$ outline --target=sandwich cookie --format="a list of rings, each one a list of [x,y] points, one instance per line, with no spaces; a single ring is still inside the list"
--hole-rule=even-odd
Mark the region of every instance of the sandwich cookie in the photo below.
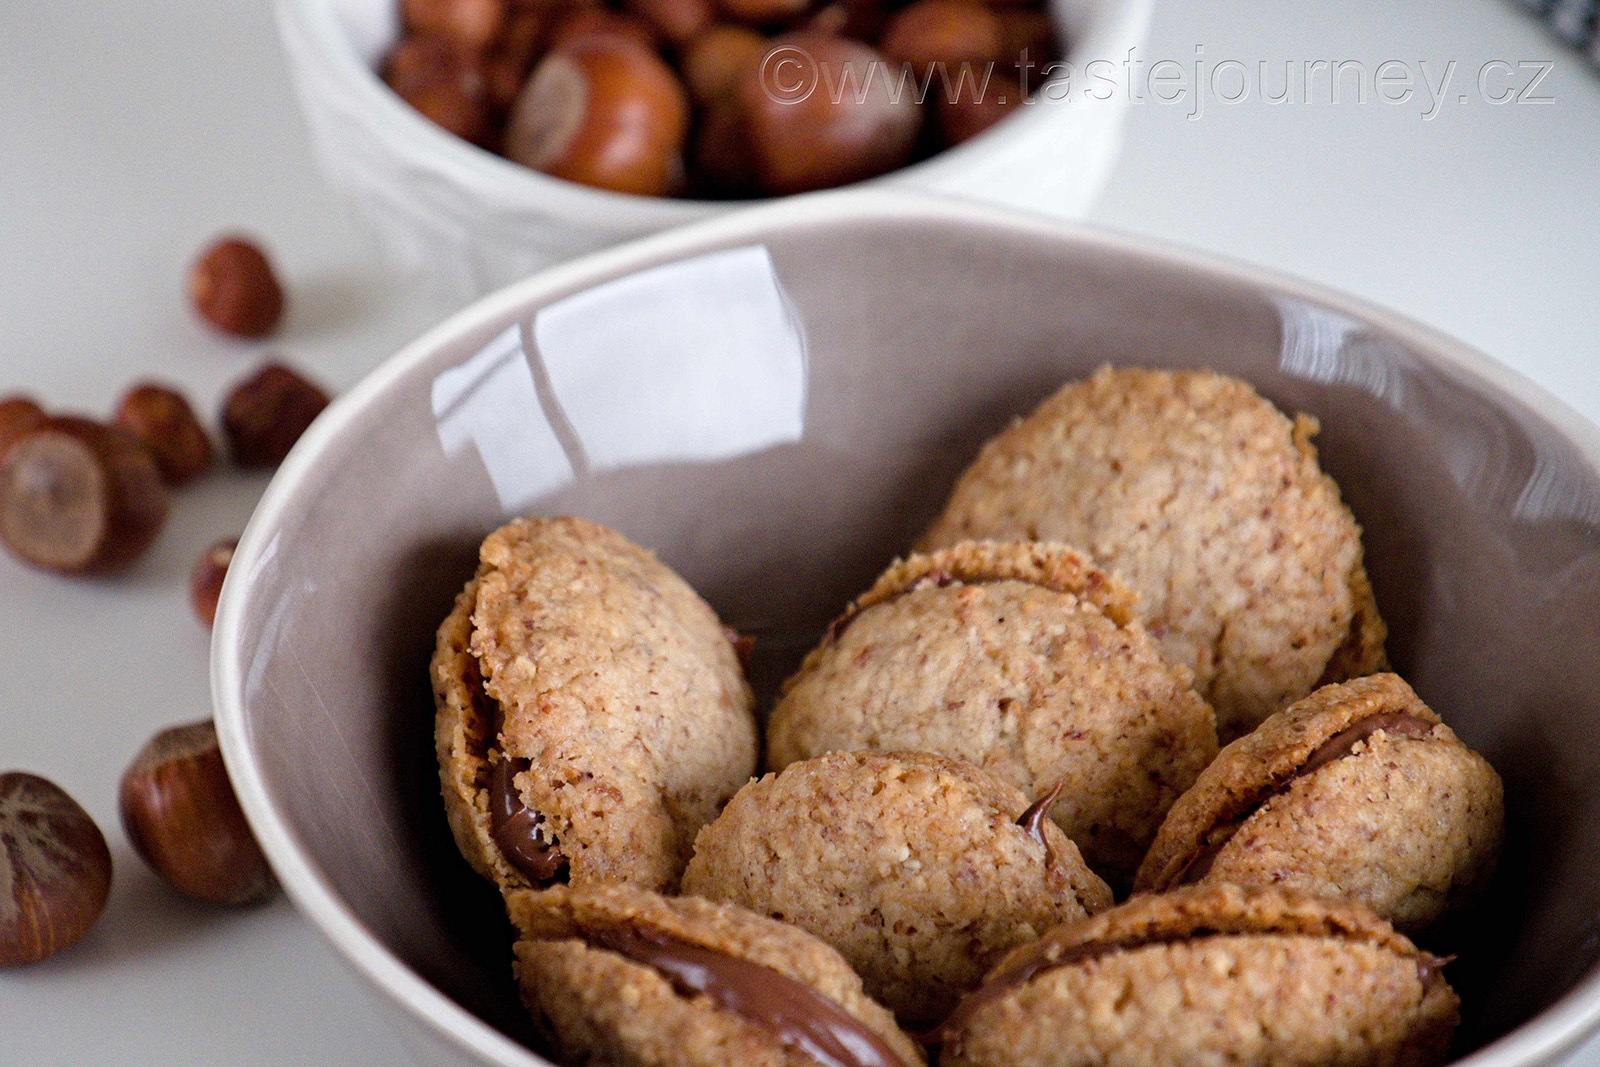
[[[458,847],[476,870],[503,889],[615,880],[658,890],[675,890],[697,832],[756,770],[757,742],[752,696],[731,643],[714,613],[678,575],[613,530],[576,518],[518,520],[488,536],[480,550],[480,567],[440,629],[431,672],[437,707],[435,738],[446,812]]]
[[[1066,920],[1102,910],[1111,904],[1110,890],[1083,862],[1076,846],[1016,789],[970,765],[924,753],[877,754],[833,753],[798,763],[743,787],[716,821],[702,831],[684,880],[684,892],[728,903],[798,926],[836,948],[863,977],[867,992],[892,1010],[908,1026],[925,1027],[938,1021],[1003,952]]]
[[[1168,808],[1217,753],[1212,709],[1190,688],[1190,674],[1167,663],[1134,616],[1132,592],[1072,547],[1046,543],[967,542],[897,562],[836,622],[789,682],[768,723],[767,766],[774,770],[830,750],[923,751],[968,760],[1035,798],[1054,785],[1062,788],[1050,815],[1082,851],[1087,863],[1115,886],[1126,888]]]

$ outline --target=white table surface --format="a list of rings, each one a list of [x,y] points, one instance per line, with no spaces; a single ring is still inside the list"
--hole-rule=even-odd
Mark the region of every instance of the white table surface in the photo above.
[[[314,173],[266,3],[214,4],[190,0],[23,0],[0,7],[0,390],[33,392],[53,407],[104,413],[129,381],[148,374],[182,383],[205,412],[264,350],[281,351],[340,389],[451,309],[388,277],[370,260]],[[1420,90],[1408,104],[1331,102],[1324,84],[1315,102],[1221,104],[1136,102],[1124,158],[1095,217],[1102,222],[1295,272],[1395,307],[1480,346],[1600,421],[1600,78],[1501,0],[1255,0],[1161,0],[1146,60],[1268,62],[1267,90],[1280,92],[1286,62],[1302,73],[1313,59],[1358,61],[1370,75],[1391,58],[1436,77],[1454,59],[1453,86],[1432,118]],[[333,952],[283,898],[256,910],[222,913],[177,900],[134,857],[116,819],[115,786],[124,764],[156,727],[208,715],[207,636],[190,616],[184,590],[189,563],[209,541],[242,528],[265,480],[219,470],[183,493],[156,548],[121,579],[67,582],[0,561],[0,765],[43,772],[76,796],[108,833],[117,873],[107,913],[81,944],[49,962],[0,974],[0,1065],[390,1065],[412,1061]],[[240,226],[263,235],[291,287],[288,327],[267,346],[222,341],[195,324],[181,298],[184,264],[214,232]],[[1539,92],[1553,101],[1491,105],[1478,94],[1477,71],[1489,61],[1556,61]],[[1600,1066],[1600,1041],[1572,1061]]]

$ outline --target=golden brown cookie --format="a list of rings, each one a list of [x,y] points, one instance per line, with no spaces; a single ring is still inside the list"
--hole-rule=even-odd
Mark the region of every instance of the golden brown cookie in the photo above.
[[[684,879],[684,892],[735,904],[798,926],[838,949],[862,975],[868,992],[895,1011],[906,1025],[923,1026],[938,1020],[1001,953],[1059,923],[1110,906],[1110,890],[1083,864],[1077,848],[1049,819],[1030,818],[1023,793],[970,765],[924,753],[832,753],[791,766],[743,787],[716,821],[701,832]]]
[[[1332,480],[1321,471],[1311,441],[1317,420],[1301,414],[1291,421],[1242,381],[1209,372],[1103,368],[1089,379],[1067,384],[1029,416],[988,442],[954,489],[944,511],[921,539],[924,551],[969,539],[1050,540],[1077,545],[1131,586],[1140,600],[1137,611],[1169,660],[1193,671],[1198,690],[1214,706],[1223,739],[1234,738],[1320,684],[1382,670],[1384,630],[1363,568],[1360,531]]]
[[[675,889],[698,832],[755,770],[757,743],[751,693],[726,634],[711,609],[671,570],[614,531],[578,518],[517,520],[488,536],[480,550],[480,567],[440,629],[431,671],[437,706],[436,745],[446,810],[456,842],[473,867],[502,888],[616,880],[659,890]]]
[[[1355,905],[1324,901],[1291,892],[1210,884],[1132,900],[1099,916],[1052,930],[1043,939],[1011,952],[945,1023],[940,1067],[1154,1067],[1227,1064],[1243,1067],[1365,1067],[1430,1067],[1442,1061],[1457,1020],[1458,1000],[1441,973],[1442,961],[1421,951],[1379,919]]]
[[[514,968],[525,1003],[566,1063],[642,1067],[924,1067],[924,1055],[884,1008],[864,994],[861,980],[837,952],[797,928],[732,907],[690,897],[669,898],[625,885],[595,885],[508,892],[508,912],[520,935],[514,947]]]
[[[1361,903],[1402,929],[1414,931],[1473,899],[1493,873],[1503,825],[1502,783],[1493,768],[1454,735],[1398,675],[1381,674],[1322,688],[1226,747],[1170,812],[1140,870],[1135,888],[1156,892],[1187,883],[1229,882],[1250,886],[1280,886]]]
[[[1217,753],[1212,711],[1190,687],[1189,673],[1166,662],[1132,614],[1133,595],[1074,548],[1050,543],[966,542],[894,564],[836,623],[790,681],[768,724],[767,766],[774,770],[830,750],[927,751],[977,764],[1035,799],[1059,784],[1063,787],[1049,814],[1080,848],[1089,865],[1125,890],[1167,810]]]

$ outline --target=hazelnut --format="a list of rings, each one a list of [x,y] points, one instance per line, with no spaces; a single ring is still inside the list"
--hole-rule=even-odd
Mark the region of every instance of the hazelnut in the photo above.
[[[189,276],[189,295],[196,312],[218,329],[241,337],[254,338],[266,336],[276,328],[283,310],[284,295],[266,255],[249,240],[238,237],[225,237],[214,242],[196,259]]]
[[[984,131],[1009,115],[1024,102],[1024,95],[1016,80],[994,73],[981,92],[961,91],[953,97],[946,95],[936,95],[935,106],[939,128],[945,144],[951,146],[961,143]]]
[[[1001,57],[1016,70],[1024,61],[1040,67],[1060,54],[1055,20],[1047,12],[1024,9],[1006,9],[995,12],[1001,27]]]
[[[499,35],[506,14],[504,0],[402,0],[402,20],[407,29],[415,34],[440,37],[468,49],[484,49]]]
[[[178,392],[155,383],[143,383],[130,390],[119,403],[114,421],[137,437],[151,453],[164,479],[169,485],[178,486],[193,480],[209,466],[213,458],[213,445],[187,400]]]
[[[683,54],[681,66],[686,84],[693,99],[702,106],[709,106],[730,96],[743,73],[758,66],[767,49],[767,40],[752,29],[725,24],[711,27],[694,39]]]
[[[161,731],[144,746],[122,777],[119,794],[120,819],[135,850],[156,873],[184,895],[210,903],[234,905],[256,901],[268,895],[274,886],[270,868],[246,821],[226,773],[213,723],[206,720]]]
[[[804,14],[811,5],[811,0],[720,0],[722,10],[735,20],[754,25],[765,25],[788,22]]]
[[[923,114],[913,97],[913,86],[903,85],[878,52],[859,42],[805,31],[780,37],[757,68],[742,75],[736,94],[740,132],[762,190],[771,195],[798,193],[859,181],[890,171],[909,161]],[[784,48],[785,62],[771,61]]]
[[[65,792],[46,779],[25,772],[13,771],[0,774],[0,884],[6,889],[0,897],[0,966],[14,966],[40,961],[77,942],[99,917],[109,894],[113,864],[105,839],[91,817]]]
[[[42,408],[30,398],[23,396],[11,396],[0,400],[0,457],[4,456],[10,445],[24,433],[45,420],[45,414]]]
[[[712,22],[715,16],[713,0],[627,0],[628,10],[652,26],[664,41],[680,49],[702,33]]]
[[[35,566],[65,573],[110,572],[133,562],[155,538],[167,518],[169,495],[155,460],[137,438],[124,429],[74,417],[47,418],[19,437],[0,459],[0,540],[20,559]]]
[[[655,53],[624,39],[589,35],[570,41],[541,61],[512,112],[506,134],[506,154],[511,159],[552,176],[616,191],[649,196],[672,193],[682,180],[682,152],[690,117],[686,93],[672,70]]]
[[[305,430],[330,402],[326,392],[288,367],[278,363],[270,363],[236,386],[225,399],[221,420],[235,462],[246,468],[274,467],[282,461]]]
[[[708,111],[696,130],[693,150],[695,195],[711,198],[736,199],[758,196],[760,191],[755,174],[753,160],[745,140],[742,119],[735,104],[720,104]]]
[[[190,584],[190,600],[195,613],[205,626],[209,627],[213,625],[222,586],[237,546],[237,538],[228,538],[214,543],[197,559],[191,571]]]
[[[384,80],[402,99],[426,118],[452,134],[475,143],[484,143],[490,135],[490,102],[484,60],[441,37],[410,37],[401,41],[390,54],[384,69]]]
[[[865,41],[875,41],[881,36],[888,17],[884,4],[879,0],[835,0],[818,10],[803,28],[816,32],[853,38]]]
[[[562,49],[581,39],[590,37],[619,38],[651,51],[655,50],[658,43],[654,27],[637,17],[603,8],[581,7],[570,11],[559,20],[552,31],[549,43],[550,51]]]
[[[482,75],[488,104],[503,115],[514,104],[539,54],[551,22],[550,13],[535,7],[514,11],[500,39],[483,59]]]
[[[963,65],[967,63],[980,78],[989,63],[996,63],[1005,55],[1001,21],[995,12],[970,0],[917,0],[890,17],[880,41],[881,50],[892,61],[911,64],[920,79],[942,67],[946,83],[954,85]]]

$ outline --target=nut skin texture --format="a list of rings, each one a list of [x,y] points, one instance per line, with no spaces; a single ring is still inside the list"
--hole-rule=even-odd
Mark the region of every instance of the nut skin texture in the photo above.
[[[967,141],[995,125],[1019,108],[1024,99],[1021,87],[1014,81],[1002,75],[996,74],[990,78],[986,91],[979,93],[961,92],[953,98],[943,95],[936,97],[935,111],[940,133],[946,146],[953,146]]]
[[[663,39],[676,48],[682,48],[701,34],[712,22],[717,12],[711,0],[628,0],[627,6],[630,11],[653,26]]]
[[[1000,26],[1002,59],[1020,73],[1021,64],[1028,63],[1035,70],[1040,70],[1051,58],[1060,54],[1059,40],[1054,20],[1046,12],[1030,9],[1001,10],[996,13]]]
[[[878,41],[888,20],[888,12],[880,0],[835,0],[815,12],[804,26],[807,30],[826,34],[843,36],[869,42]]]
[[[499,34],[506,18],[505,0],[402,0],[402,20],[408,30],[416,34],[442,37],[469,49],[485,49]]]
[[[24,396],[14,396],[0,399],[0,459],[4,456],[11,444],[29,430],[45,420],[46,416],[42,408],[32,399]]]
[[[987,64],[1000,61],[1003,57],[1004,41],[1000,18],[987,7],[969,0],[918,0],[890,17],[879,44],[885,56],[896,63],[910,63],[920,78],[942,66],[952,84],[963,64],[968,64],[980,79]]]
[[[863,180],[899,168],[911,158],[923,112],[910,93],[894,94],[894,73],[885,67],[877,71],[865,92],[858,92],[875,64],[884,64],[881,54],[859,42],[812,32],[800,32],[776,39],[775,47],[795,49],[809,58],[802,64],[817,75],[812,92],[800,92],[810,75],[789,73],[782,82],[766,83],[780,76],[775,64],[763,63],[742,75],[737,91],[738,127],[762,191],[770,195],[801,193]]]
[[[187,399],[175,390],[153,383],[143,383],[130,390],[117,406],[114,422],[137,436],[150,452],[168,485],[179,486],[191,482],[209,467],[214,457],[213,446]]]
[[[48,780],[25,772],[13,771],[0,774],[0,881],[6,892],[0,896],[0,968],[42,961],[79,940],[96,921],[106,902],[112,878],[112,860],[103,835],[88,814],[69,795]]]
[[[221,588],[237,546],[237,538],[227,538],[214,543],[197,559],[191,572],[189,592],[191,605],[200,621],[209,628],[214,622]]]
[[[242,338],[259,338],[272,334],[280,321],[284,306],[284,293],[264,252],[254,243],[242,237],[231,236],[219,239],[203,250],[191,268],[188,286],[191,302],[199,315],[219,330]]]
[[[221,422],[236,464],[248,469],[270,468],[281,462],[305,430],[329,402],[328,393],[283,364],[271,363],[232,389],[225,402]]]
[[[154,458],[139,440],[124,429],[70,416],[45,419],[13,442],[0,459],[0,539],[20,560],[37,567],[62,573],[114,573],[136,560],[159,534],[168,514],[169,494]]]
[[[121,820],[134,848],[156,873],[186,897],[214,904],[241,905],[265,898],[276,885],[269,867],[248,826],[228,778],[211,721],[206,720],[160,731],[140,752],[122,778],[119,794]]]
[[[408,37],[399,42],[388,58],[383,73],[384,80],[402,99],[426,118],[458,137],[477,143],[488,140],[490,124],[490,86],[487,60],[444,38],[432,37]]]
[[[651,24],[636,16],[599,7],[579,7],[565,14],[557,23],[551,34],[549,45],[551,51],[565,49],[568,45],[588,37],[619,38],[651,51],[656,49],[658,41],[655,29]]]
[[[542,52],[554,20],[554,13],[537,8],[514,10],[499,40],[483,57],[482,76],[488,103],[496,113],[503,116],[515,102],[535,62]]]
[[[687,94],[673,71],[656,54],[626,40],[591,35],[572,40],[542,60],[512,111],[506,134],[506,148],[509,158],[555,177],[613,191],[650,196],[668,195],[681,185],[683,175],[682,152],[688,129],[689,109]]]
[[[758,65],[766,50],[767,42],[759,33],[741,26],[721,25],[709,28],[692,41],[682,56],[681,66],[691,97],[702,106],[710,106],[731,96],[742,74]]]
[[[721,9],[730,17],[737,21],[758,26],[789,21],[805,13],[811,5],[811,0],[720,0]]]

